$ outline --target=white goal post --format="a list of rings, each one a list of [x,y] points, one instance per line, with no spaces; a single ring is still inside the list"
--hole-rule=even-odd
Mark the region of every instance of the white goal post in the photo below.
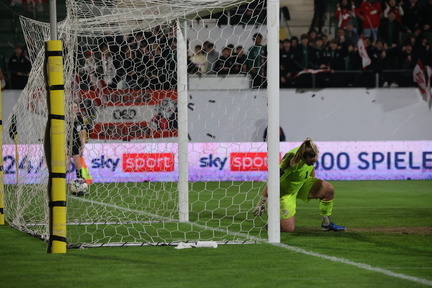
[[[67,239],[69,247],[176,245],[181,242],[214,241],[221,243],[246,243],[265,241],[280,242],[279,204],[279,0],[238,1],[180,0],[133,1],[129,0],[67,0],[67,18],[58,23],[58,39],[64,42],[64,60],[67,161],[67,181],[84,176],[75,170],[78,164],[73,161],[74,134],[78,126],[87,133],[81,165],[87,166],[92,178],[88,183],[89,190],[83,197],[67,194]],[[47,193],[48,172],[43,153],[43,136],[47,119],[46,88],[44,82],[44,42],[50,38],[50,25],[26,18],[21,19],[32,67],[28,83],[12,112],[8,124],[17,126],[18,142],[5,145],[6,165],[18,163],[17,168],[6,169],[4,203],[5,219],[11,226],[46,240],[50,238]],[[270,190],[267,214],[257,218],[251,213],[265,184]],[[267,143],[254,140],[238,128],[238,121],[249,122],[260,133],[268,126]],[[235,158],[242,161],[251,155],[263,158],[262,165],[237,166]],[[267,116],[256,113],[255,105],[268,105]],[[229,141],[219,142],[216,129],[222,129]],[[204,135],[205,141],[195,141],[193,134]],[[222,99],[211,97],[216,91],[225,95]],[[268,92],[265,99],[255,93],[262,90]],[[235,115],[230,113],[226,106],[237,107]],[[78,106],[80,118],[75,116],[74,103]],[[206,119],[210,119],[220,127],[212,127]],[[197,96],[206,94],[210,100]]]

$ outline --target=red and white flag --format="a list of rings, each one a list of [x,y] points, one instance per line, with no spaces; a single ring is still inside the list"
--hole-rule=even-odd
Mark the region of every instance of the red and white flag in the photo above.
[[[178,137],[177,122],[177,90],[111,90],[105,89],[97,93],[95,91],[81,90],[81,98],[90,100],[94,103],[96,112],[93,116],[93,126],[89,133],[89,139],[131,140],[136,139]]]
[[[363,69],[369,65],[371,64],[371,60],[368,54],[365,46],[363,37],[360,37],[357,44],[359,54],[362,60],[362,65]]]
[[[413,78],[414,82],[418,85],[418,87],[424,101],[425,100],[428,104],[430,109],[432,104],[431,82],[430,80],[432,75],[432,70],[430,66],[425,67],[421,61],[422,60],[418,60],[418,62],[415,67],[413,71]]]

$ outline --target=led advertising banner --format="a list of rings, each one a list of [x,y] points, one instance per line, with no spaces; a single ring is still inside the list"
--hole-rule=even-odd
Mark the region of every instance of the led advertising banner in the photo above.
[[[361,142],[316,142],[320,152],[319,159],[315,166],[318,178],[329,180],[432,180],[432,141],[363,141]],[[87,144],[84,156],[94,182],[171,181],[178,181],[178,162],[177,143],[112,143],[110,144]],[[188,157],[189,181],[267,181],[267,147],[265,143],[259,142],[240,143],[190,143]],[[38,183],[47,177],[46,166],[41,145],[18,146],[19,155],[17,164],[14,145],[4,145],[4,162],[5,184],[17,183],[16,170],[18,168],[21,181],[25,183]],[[282,142],[281,147],[281,157],[292,148],[298,146],[301,142]],[[72,165],[67,172],[74,173]],[[75,178],[70,174],[67,178]]]

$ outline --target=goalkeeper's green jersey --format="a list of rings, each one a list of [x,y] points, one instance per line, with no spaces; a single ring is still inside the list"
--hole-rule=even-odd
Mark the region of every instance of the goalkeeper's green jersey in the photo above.
[[[291,150],[285,154],[281,162],[280,169],[284,172],[280,177],[281,192],[280,192],[281,196],[291,193],[296,192],[300,189],[304,181],[311,176],[314,166],[308,166],[302,159],[294,167],[290,167],[289,163],[296,153],[300,147],[298,147]]]

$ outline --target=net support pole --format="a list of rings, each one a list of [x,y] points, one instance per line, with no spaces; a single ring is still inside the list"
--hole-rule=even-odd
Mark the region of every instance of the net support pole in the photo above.
[[[57,40],[57,17],[56,0],[51,0],[49,1],[50,17],[50,34],[51,40]]]
[[[279,203],[280,199],[279,172],[279,157],[280,151],[279,126],[280,128],[279,119],[279,30],[279,0],[267,0],[267,28],[268,32],[267,47],[268,56],[267,61],[267,77],[268,85],[267,89],[268,97],[268,174],[268,189],[269,193],[268,200],[268,241],[271,243],[280,243],[280,207]]]
[[[179,21],[177,21],[177,66],[177,84],[178,98],[177,102],[178,108],[178,146],[179,176],[178,185],[179,201],[178,205],[179,213],[179,222],[189,222],[188,183],[188,114],[187,99],[188,95],[187,84],[188,79],[187,72],[187,45],[186,38],[184,34],[186,30],[186,24],[183,30]]]
[[[62,41],[58,40],[54,40],[45,42],[45,76],[48,95],[47,99],[49,112],[45,136],[44,146],[49,175],[48,185],[49,207],[49,234],[48,253],[66,253],[66,151],[65,147],[66,143],[65,134],[65,99],[64,90]]]
[[[3,158],[3,138],[1,135],[3,135],[3,127],[2,118],[3,120],[2,113],[2,93],[1,88],[0,86],[0,225],[4,225],[5,224],[4,219],[4,179]]]

